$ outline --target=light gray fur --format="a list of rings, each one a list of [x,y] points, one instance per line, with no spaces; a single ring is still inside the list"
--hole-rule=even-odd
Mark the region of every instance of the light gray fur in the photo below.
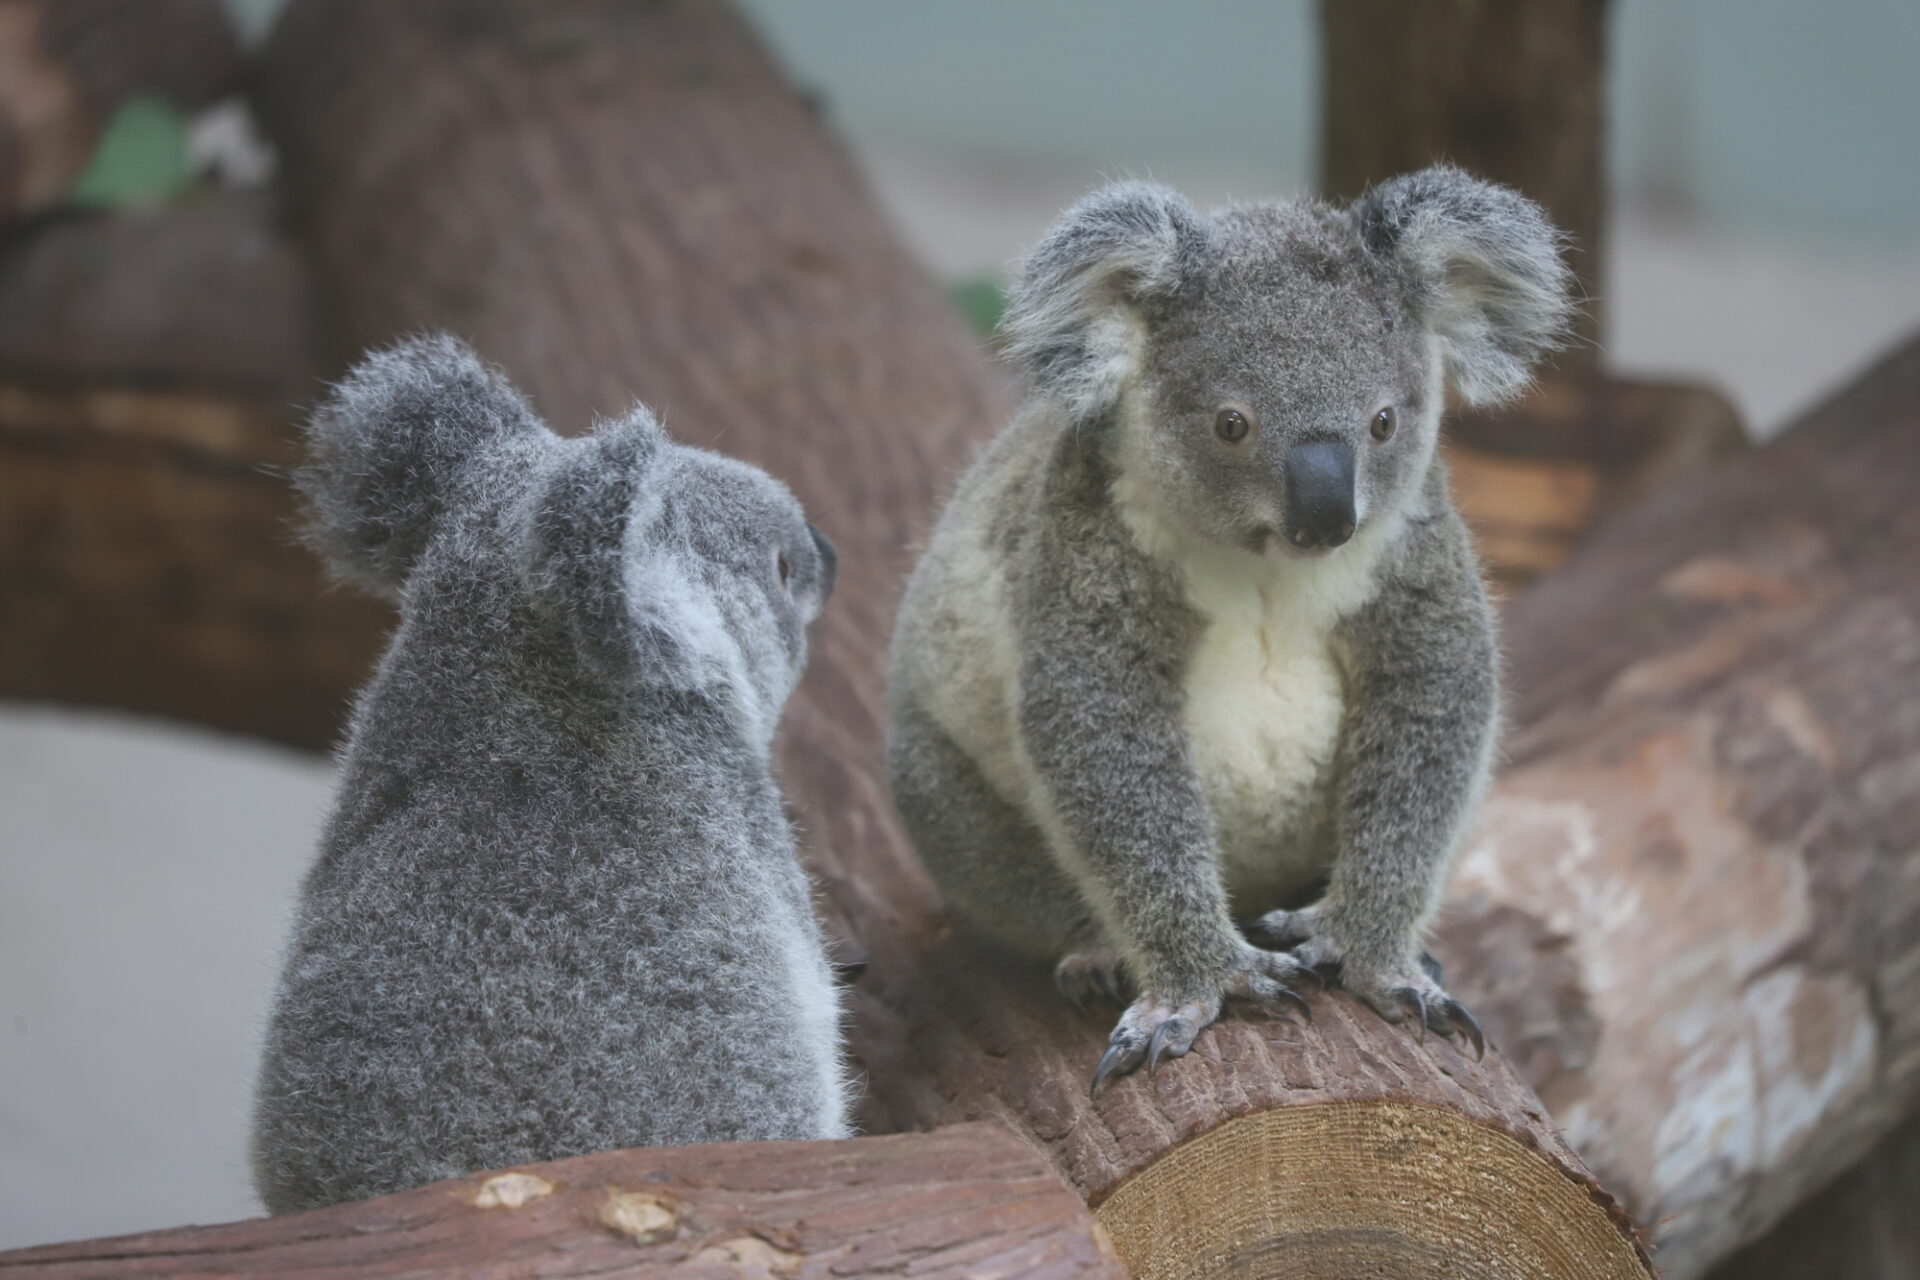
[[[1076,996],[1125,977],[1138,995],[1117,1026],[1106,1065],[1123,1071],[1162,1052],[1183,1053],[1229,995],[1284,1001],[1305,967],[1335,969],[1346,986],[1394,1020],[1412,1012],[1447,1033],[1467,1026],[1419,956],[1460,831],[1488,776],[1498,716],[1497,649],[1478,567],[1435,449],[1446,385],[1476,404],[1523,390],[1533,362],[1561,339],[1570,307],[1559,237],[1529,200],[1444,166],[1384,183],[1350,206],[1260,203],[1202,215],[1172,190],[1131,182],[1097,192],[1066,213],[1027,258],[1011,296],[1005,334],[1032,387],[1028,402],[962,480],[908,586],[893,646],[891,763],[895,798],[925,863],[957,912],[1007,944],[1053,963]],[[1355,526],[1349,542],[1309,556],[1290,545],[1288,452],[1308,443],[1351,448]],[[1239,446],[1214,435],[1216,413],[1230,405],[1257,424]],[[1254,918],[1288,953],[1254,948],[1233,923]],[[1398,428],[1382,442],[1369,426],[1390,405]]]
[[[298,485],[310,509],[309,537],[340,575],[396,598],[400,623],[353,716],[333,812],[303,888],[268,1031],[252,1138],[256,1188],[274,1213],[376,1195],[475,1170],[624,1146],[845,1136],[847,1102],[832,979],[768,752],[775,722],[804,664],[805,628],[831,592],[834,555],[781,484],[751,466],[671,442],[644,408],[576,440],[552,434],[503,380],[452,339],[430,336],[366,358],[314,417]]]

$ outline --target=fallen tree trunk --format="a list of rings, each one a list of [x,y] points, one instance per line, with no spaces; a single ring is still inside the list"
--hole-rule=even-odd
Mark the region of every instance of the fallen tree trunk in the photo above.
[[[1034,1151],[1006,1131],[983,1125],[950,1128],[937,1133],[808,1143],[731,1144],[612,1152],[453,1180],[370,1201],[216,1227],[194,1227],[0,1254],[0,1274],[12,1280],[219,1277],[293,1275],[318,1280],[457,1274],[464,1277],[725,1277],[808,1280],[911,1275],[922,1280],[957,1280],[988,1275],[1031,1280],[1122,1280],[1124,1273],[1084,1207]]]
[[[96,141],[117,108],[136,95],[155,95],[185,110],[204,106],[231,88],[237,79],[239,56],[236,38],[220,0],[0,0],[0,219],[54,205],[63,199],[90,159]]]
[[[305,229],[360,341],[431,325],[452,328],[500,363],[564,430],[644,396],[684,440],[716,444],[787,478],[841,550],[841,588],[817,631],[811,668],[787,716],[782,771],[810,830],[810,857],[842,923],[872,959],[855,997],[854,1046],[869,1079],[869,1127],[912,1127],[997,1115],[1049,1153],[1090,1201],[1136,1276],[1174,1276],[1281,1264],[1301,1274],[1349,1274],[1356,1261],[1408,1276],[1644,1276],[1634,1237],[1497,1056],[1477,1066],[1438,1041],[1423,1047],[1341,1000],[1326,1001],[1316,1029],[1233,1018],[1156,1078],[1131,1077],[1093,1102],[1085,1086],[1106,1028],[1073,1015],[1040,974],[1004,970],[943,931],[884,793],[882,662],[894,596],[937,496],[1006,408],[999,387],[938,293],[910,263],[811,114],[724,5],[686,2],[641,7],[598,0],[473,4],[294,0],[263,54],[255,92]]]
[[[1920,1119],[1910,1119],[1852,1169],[1819,1194],[1806,1201],[1762,1237],[1715,1267],[1708,1280],[1910,1280],[1920,1274],[1920,1216],[1914,1213],[1915,1188],[1920,1188]]]
[[[187,718],[317,749],[330,745],[387,625],[385,611],[355,594],[328,590],[317,564],[294,540],[292,499],[278,471],[291,457],[289,417],[320,388],[324,345],[304,262],[271,225],[269,207],[258,198],[233,196],[176,210],[77,217],[44,224],[0,250],[0,581],[0,696],[94,703]]]
[[[1516,697],[1508,767],[1458,874],[1439,952],[1466,999],[1608,1185],[1621,1190],[1640,1222],[1659,1222],[1662,1274],[1685,1280],[1761,1233],[1849,1165],[1920,1102],[1920,572],[1920,339],[1912,340],[1767,448],[1672,486],[1607,526],[1576,561],[1509,606],[1505,623]]]

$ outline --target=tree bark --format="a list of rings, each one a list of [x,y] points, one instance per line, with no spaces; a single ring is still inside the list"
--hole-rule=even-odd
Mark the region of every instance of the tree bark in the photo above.
[[[1323,103],[1320,165],[1324,190],[1334,197],[1353,198],[1374,182],[1445,160],[1526,193],[1545,206],[1556,225],[1571,235],[1570,259],[1588,302],[1578,332],[1582,344],[1562,357],[1562,367],[1575,372],[1591,364],[1601,330],[1596,284],[1604,231],[1604,76],[1607,0],[1321,0]]]
[[[234,85],[240,64],[236,38],[220,0],[0,0],[0,219],[58,204],[87,164],[96,141],[117,108],[136,95],[153,94],[187,110],[208,104]]]
[[[510,373],[562,430],[645,397],[684,441],[717,445],[786,478],[841,549],[841,588],[815,633],[811,668],[788,713],[781,768],[808,829],[811,861],[838,917],[872,961],[855,995],[853,1043],[869,1080],[868,1126],[882,1130],[998,1116],[1050,1154],[1091,1202],[1135,1276],[1184,1275],[1283,1264],[1303,1275],[1344,1273],[1356,1257],[1408,1276],[1645,1276],[1633,1236],[1498,1057],[1476,1066],[1436,1039],[1424,1047],[1339,998],[1323,1001],[1317,1029],[1231,1018],[1184,1061],[1087,1098],[1086,1082],[1106,1027],[1071,1013],[1042,974],[1011,970],[945,932],[885,796],[883,662],[893,599],[938,495],[1005,413],[1005,395],[945,302],[900,250],[841,154],[729,10],[714,3],[294,1],[263,54],[255,93],[310,240],[360,342],[423,326],[451,327]],[[1465,1178],[1449,1159],[1491,1172]]]
[[[1920,1105],[1920,723],[1913,697],[1920,678],[1920,338],[1915,338],[1772,445],[1672,486],[1610,523],[1573,563],[1512,603],[1505,618],[1515,698],[1507,768],[1459,871],[1438,952],[1465,998],[1607,1184],[1621,1191],[1640,1222],[1661,1222],[1658,1256],[1664,1276],[1686,1280],[1770,1227]]]
[[[804,1143],[731,1144],[612,1152],[453,1180],[371,1201],[215,1227],[194,1227],[0,1254],[0,1272],[13,1280],[133,1277],[156,1280],[298,1274],[304,1280],[353,1280],[459,1274],[476,1280],[606,1276],[729,1280],[817,1280],[910,1275],[927,1280],[965,1280],[986,1275],[1033,1280],[1123,1280],[1124,1273],[1082,1204],[1032,1150],[1003,1130],[982,1124],[929,1134]]]
[[[77,217],[46,223],[0,251],[0,581],[0,696],[97,703],[183,717],[313,748],[330,745],[386,627],[385,610],[349,592],[327,590],[317,563],[294,542],[292,497],[276,471],[290,459],[289,414],[320,389],[324,342],[303,260],[272,228],[264,201],[236,196],[176,210]]]

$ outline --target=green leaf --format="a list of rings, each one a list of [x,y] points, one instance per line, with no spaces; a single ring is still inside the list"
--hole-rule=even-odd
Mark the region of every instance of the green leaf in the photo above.
[[[73,201],[84,205],[115,207],[164,202],[191,185],[193,178],[188,159],[188,122],[181,113],[159,99],[144,97],[129,101],[117,111],[101,137],[87,166],[70,194]]]
[[[1005,290],[995,276],[983,275],[953,284],[948,291],[949,297],[962,313],[973,330],[982,337],[990,337],[995,332],[1006,306]]]

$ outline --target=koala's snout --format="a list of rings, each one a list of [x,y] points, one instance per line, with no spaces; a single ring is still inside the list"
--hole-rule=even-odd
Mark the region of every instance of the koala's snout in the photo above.
[[[831,595],[837,575],[837,551],[829,539],[809,521],[807,527],[818,554],[821,567],[820,580],[820,597],[823,604]]]
[[[1355,485],[1355,458],[1352,446],[1341,441],[1315,441],[1298,444],[1288,450],[1283,465],[1286,492],[1285,537],[1294,547],[1306,550],[1339,547],[1351,538],[1356,528]]]

